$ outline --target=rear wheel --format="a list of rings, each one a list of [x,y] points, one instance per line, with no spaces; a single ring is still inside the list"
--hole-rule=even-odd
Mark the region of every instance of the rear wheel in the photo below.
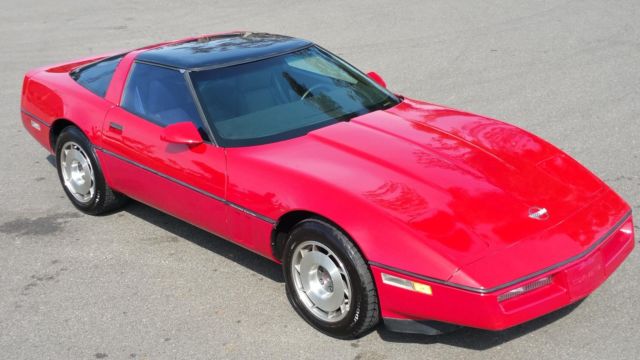
[[[112,211],[122,206],[126,200],[125,196],[115,192],[107,185],[94,152],[92,144],[79,129],[73,126],[63,129],[56,142],[56,163],[60,181],[67,196],[76,208],[87,214],[97,215]]]
[[[291,232],[285,250],[283,268],[288,298],[295,310],[310,324],[328,335],[339,338],[357,338],[372,329],[379,321],[379,307],[374,283],[370,272],[362,256],[352,242],[340,231],[328,223],[318,219],[309,219],[301,222]]]

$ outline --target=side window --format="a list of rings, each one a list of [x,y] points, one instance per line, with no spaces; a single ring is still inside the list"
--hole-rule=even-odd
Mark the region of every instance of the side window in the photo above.
[[[124,91],[121,103],[121,107],[128,111],[159,125],[163,127],[177,122],[192,121],[200,131],[201,135],[206,139],[205,133],[197,110],[183,74],[176,70],[142,63],[135,63],[131,72]]]
[[[78,70],[71,73],[71,76],[82,86],[99,96],[104,97],[112,78],[116,68],[124,55],[124,54],[108,58],[81,68]]]

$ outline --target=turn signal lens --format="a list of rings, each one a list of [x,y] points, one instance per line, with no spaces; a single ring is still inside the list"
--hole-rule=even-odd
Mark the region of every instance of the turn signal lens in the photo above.
[[[428,285],[415,282],[413,282],[413,289],[418,292],[429,295],[432,295],[432,290],[430,286]]]
[[[429,285],[416,282],[405,279],[384,273],[382,273],[382,279],[384,284],[386,284],[397,287],[421,293],[428,295],[432,295],[432,289]]]
[[[514,289],[502,294],[498,296],[498,301],[501,302],[516,297],[534,290],[541,287],[546,286],[552,283],[551,277],[549,276],[537,280],[520,287]]]

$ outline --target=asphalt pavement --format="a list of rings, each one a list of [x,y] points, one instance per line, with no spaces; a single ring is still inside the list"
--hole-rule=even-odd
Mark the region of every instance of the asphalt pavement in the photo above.
[[[4,0],[0,26],[0,359],[211,359],[215,358],[350,359],[637,359],[640,352],[640,281],[640,251],[636,251],[602,287],[581,303],[502,333],[467,329],[437,337],[411,336],[391,333],[381,328],[355,341],[339,341],[317,332],[296,315],[286,300],[280,268],[267,260],[136,202],[111,216],[93,217],[79,214],[65,197],[48,154],[27,134],[20,123],[20,92],[23,75],[29,68],[99,53],[199,34],[238,29],[288,34],[312,40],[335,52],[363,70],[374,70],[383,76],[391,89],[401,94],[509,121],[548,139],[594,171],[640,212],[640,4],[639,0],[529,1],[201,1],[190,3],[178,1],[61,1]]]

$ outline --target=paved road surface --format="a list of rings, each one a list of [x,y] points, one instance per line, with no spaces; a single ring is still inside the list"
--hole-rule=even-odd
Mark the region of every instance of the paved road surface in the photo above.
[[[276,265],[143,205],[133,204],[117,214],[103,217],[81,216],[65,198],[47,154],[19,126],[19,95],[23,72],[32,67],[115,49],[125,49],[190,35],[233,29],[247,29],[289,34],[310,39],[334,51],[365,70],[377,70],[398,93],[511,121],[552,141],[589,167],[629,201],[640,213],[640,1],[581,1],[273,1],[198,1],[191,5],[165,0],[146,5],[138,1],[92,2],[5,0],[0,17],[0,355],[3,359],[202,359],[206,358],[371,359],[635,359],[640,351],[639,271],[640,251],[636,252],[602,288],[579,305],[500,334],[468,329],[449,335],[429,338],[393,334],[381,329],[355,341],[339,341],[322,335],[305,324],[286,302],[280,269]]]

